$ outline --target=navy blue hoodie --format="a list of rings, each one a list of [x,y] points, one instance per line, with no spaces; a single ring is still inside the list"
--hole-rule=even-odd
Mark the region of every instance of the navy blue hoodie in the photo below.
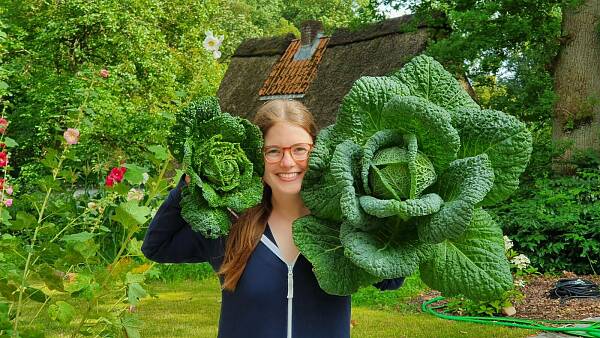
[[[250,257],[234,292],[222,290],[222,299],[218,337],[225,338],[257,337],[264,338],[344,338],[350,336],[351,296],[336,296],[327,294],[320,288],[313,272],[311,263],[301,254],[289,265],[282,259],[268,225],[260,242]],[[217,272],[223,261],[226,238],[208,239],[193,231],[180,215],[181,189],[185,183],[182,177],[176,189],[171,190],[150,224],[142,246],[142,251],[147,258],[160,263],[185,263],[208,262]],[[374,285],[382,290],[398,289],[402,284],[405,278],[389,279]]]

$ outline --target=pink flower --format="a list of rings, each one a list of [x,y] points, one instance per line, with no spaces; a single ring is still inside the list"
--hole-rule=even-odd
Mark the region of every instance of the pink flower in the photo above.
[[[4,202],[5,206],[10,207],[11,207],[13,203],[13,199],[6,199]]]
[[[2,151],[1,153],[0,151],[0,167],[4,167],[8,165],[8,154],[6,152]]]
[[[106,69],[101,69],[99,73],[102,78],[108,78],[110,76],[110,72]]]
[[[8,125],[8,120],[7,120],[4,118],[0,118],[0,133],[3,134],[5,133],[6,128]]]
[[[72,128],[68,128],[64,133],[63,135],[67,143],[71,145],[79,143],[78,142],[80,134],[78,130],[79,129]]]
[[[106,178],[105,183],[106,186],[112,187],[114,184],[114,180],[112,176],[108,175]]]
[[[8,195],[12,195],[13,191],[13,187],[11,186],[7,186],[9,187],[6,187],[5,191],[6,191]]]

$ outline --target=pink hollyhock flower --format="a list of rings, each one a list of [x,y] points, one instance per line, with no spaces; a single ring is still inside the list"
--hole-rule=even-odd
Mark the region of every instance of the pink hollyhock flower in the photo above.
[[[7,120],[4,118],[0,118],[0,133],[3,134],[5,133],[6,128],[8,125],[8,120]]]
[[[5,206],[10,207],[11,207],[13,203],[13,199],[6,199],[4,202]]]
[[[99,73],[102,78],[108,78],[110,76],[110,72],[106,69],[101,69]]]
[[[64,133],[63,135],[67,143],[73,145],[73,144],[77,144],[79,139],[80,134],[78,130],[79,129],[72,128],[68,128]]]
[[[6,191],[8,195],[12,195],[13,191],[13,187],[12,186],[8,186],[5,190]]]
[[[0,179],[0,190],[3,190],[4,188],[5,179],[1,178]]]
[[[0,167],[4,167],[8,165],[8,154],[6,152],[2,151],[1,153],[0,151]]]

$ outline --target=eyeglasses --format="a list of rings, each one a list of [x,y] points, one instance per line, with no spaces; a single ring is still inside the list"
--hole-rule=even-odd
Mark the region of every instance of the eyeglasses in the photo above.
[[[287,147],[281,147],[276,145],[263,147],[263,152],[265,160],[269,163],[275,163],[281,161],[283,157],[286,150],[289,150],[292,157],[295,161],[302,161],[307,160],[312,149],[312,144],[304,143],[298,143]]]

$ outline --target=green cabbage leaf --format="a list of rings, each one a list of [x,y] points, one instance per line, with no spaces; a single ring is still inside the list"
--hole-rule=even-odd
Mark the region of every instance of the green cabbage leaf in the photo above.
[[[512,286],[508,262],[502,244],[502,232],[481,207],[498,203],[505,199],[518,187],[519,177],[528,163],[531,151],[531,134],[522,122],[501,112],[481,109],[456,80],[434,59],[423,55],[415,58],[398,71],[384,77],[363,77],[357,80],[342,101],[335,123],[321,131],[317,137],[301,192],[305,204],[311,211],[311,215],[296,221],[293,230],[295,243],[313,265],[320,285],[326,292],[338,295],[349,294],[376,281],[410,275],[420,269],[422,278],[428,285],[449,296],[461,294],[473,299],[494,299]]]

